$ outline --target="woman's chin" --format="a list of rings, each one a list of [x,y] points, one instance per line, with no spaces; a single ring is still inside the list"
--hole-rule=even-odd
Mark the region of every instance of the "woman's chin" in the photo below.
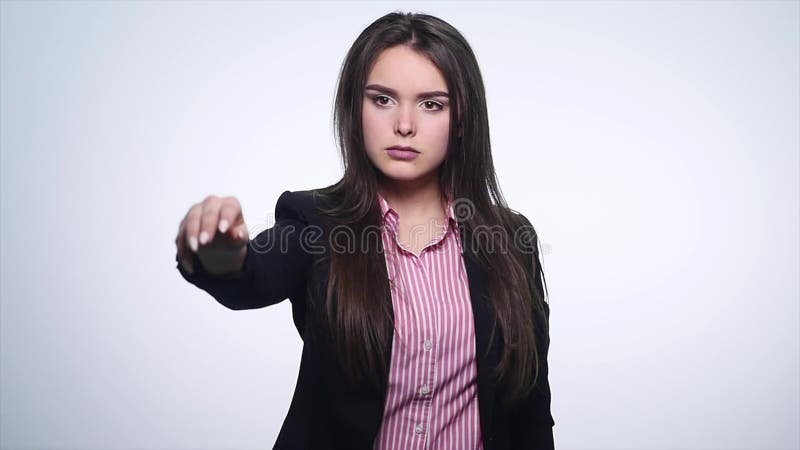
[[[384,170],[386,171],[381,171],[384,177],[389,180],[396,182],[412,182],[419,181],[426,177],[427,174],[422,172],[418,170]]]

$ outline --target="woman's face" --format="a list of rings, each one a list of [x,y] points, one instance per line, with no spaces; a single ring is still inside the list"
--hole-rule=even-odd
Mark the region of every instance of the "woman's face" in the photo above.
[[[439,70],[427,57],[415,52],[403,44],[385,50],[380,54],[367,77],[362,113],[362,123],[367,154],[372,163],[388,178],[395,181],[423,181],[436,178],[438,168],[445,159],[448,143],[450,119],[450,108],[445,79]],[[398,152],[389,149],[393,146],[412,147],[416,152]]]

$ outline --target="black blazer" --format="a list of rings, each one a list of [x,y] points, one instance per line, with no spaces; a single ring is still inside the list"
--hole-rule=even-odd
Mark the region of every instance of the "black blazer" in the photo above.
[[[344,375],[335,361],[332,344],[310,331],[319,329],[329,266],[324,257],[328,251],[325,221],[313,209],[316,199],[313,191],[285,191],[277,200],[274,226],[259,233],[250,243],[241,273],[223,277],[213,276],[204,271],[195,253],[194,271],[191,275],[177,263],[177,268],[186,280],[207,292],[223,305],[233,310],[254,309],[275,304],[287,298],[291,300],[294,323],[304,341],[297,383],[291,404],[273,450],[371,450],[382,420],[388,380],[378,392],[369,386],[353,387],[345,382]],[[500,332],[489,347],[493,315],[485,300],[488,293],[487,272],[479,266],[468,242],[468,229],[459,222],[475,324],[479,411],[484,450],[545,450],[554,448],[547,358],[549,335],[539,337],[540,368],[536,388],[530,397],[512,408],[503,407],[498,395],[503,386],[491,382],[490,371],[500,360],[503,342]],[[549,307],[545,302],[545,310],[549,319]]]

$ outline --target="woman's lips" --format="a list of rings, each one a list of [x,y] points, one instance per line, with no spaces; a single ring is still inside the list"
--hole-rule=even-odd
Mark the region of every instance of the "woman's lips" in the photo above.
[[[387,149],[387,153],[394,159],[401,160],[412,160],[418,157],[419,153],[415,151],[402,148],[395,147],[391,147]]]
[[[418,153],[419,153],[415,148],[408,146],[404,146],[397,145],[387,148],[390,149],[394,149],[401,150],[412,151]]]

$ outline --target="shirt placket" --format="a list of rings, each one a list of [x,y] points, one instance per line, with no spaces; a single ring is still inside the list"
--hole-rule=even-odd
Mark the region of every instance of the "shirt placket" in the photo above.
[[[418,324],[418,329],[423,330],[423,338],[419,354],[423,355],[421,363],[423,370],[419,370],[423,375],[419,381],[416,398],[422,402],[423,414],[414,431],[423,436],[422,448],[428,450],[430,443],[430,430],[434,397],[433,389],[436,385],[437,380],[438,358],[441,339],[441,321],[440,310],[437,299],[429,297],[434,293],[427,262],[430,258],[429,244],[420,252],[420,256],[410,255],[423,279],[424,285],[424,292],[428,298],[420,299],[421,307],[425,309],[425,314],[418,315],[418,317],[431,317],[431,325]]]
[[[433,406],[433,388],[436,382],[439,345],[441,341],[440,328],[440,314],[436,299],[411,299],[412,293],[406,290],[406,294],[410,299],[406,307],[419,309],[419,313],[409,314],[416,319],[415,327],[421,335],[413,341],[414,348],[406,355],[419,360],[411,362],[417,366],[417,373],[421,374],[416,382],[414,401],[421,403],[420,412],[416,417],[412,417],[413,434],[415,443],[414,448],[426,449],[430,446],[429,431]],[[430,241],[417,256],[400,244],[396,228],[397,222],[393,222],[389,229],[388,237],[392,244],[393,251],[402,253],[394,256],[405,259],[410,259],[416,270],[421,276],[423,285],[422,292],[429,296],[432,292],[432,288],[429,271],[425,263],[430,258],[428,248],[435,243]],[[430,324],[424,323],[423,317],[430,317]],[[392,272],[392,279],[398,279],[398,273]]]

